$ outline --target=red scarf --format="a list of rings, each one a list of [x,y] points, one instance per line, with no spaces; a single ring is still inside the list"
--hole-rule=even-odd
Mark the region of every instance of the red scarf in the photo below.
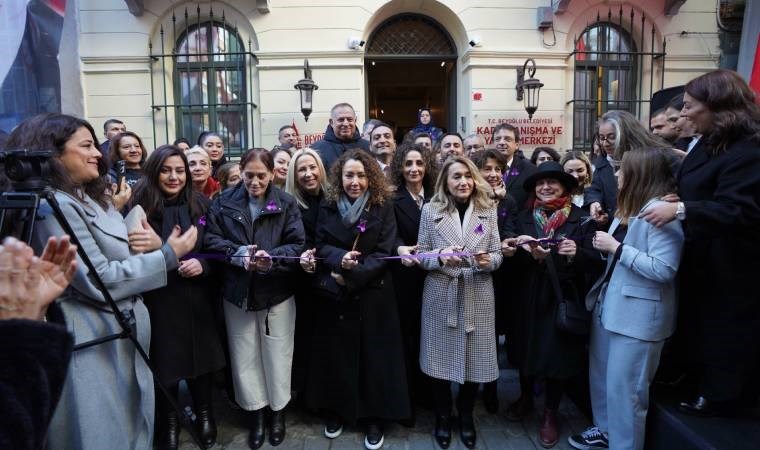
[[[542,201],[538,199],[534,200],[533,211],[534,219],[539,228],[543,231],[544,237],[553,237],[555,231],[565,223],[570,213],[572,204],[572,197],[568,195],[549,201]],[[550,217],[547,213],[551,213]]]

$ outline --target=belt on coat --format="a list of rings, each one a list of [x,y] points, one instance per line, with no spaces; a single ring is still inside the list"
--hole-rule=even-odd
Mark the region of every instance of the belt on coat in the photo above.
[[[473,302],[475,293],[474,286],[474,276],[472,268],[462,268],[460,274],[456,277],[449,277],[447,289],[447,326],[454,328],[458,328],[458,308],[460,288],[460,284],[464,284],[464,291],[461,297],[463,302],[465,328],[465,332],[470,334],[474,329],[474,306]]]

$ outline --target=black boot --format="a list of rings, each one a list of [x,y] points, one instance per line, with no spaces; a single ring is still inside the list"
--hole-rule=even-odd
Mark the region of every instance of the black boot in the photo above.
[[[434,434],[436,441],[441,448],[446,449],[448,448],[451,442],[451,415],[444,415],[436,414],[436,420]]]
[[[286,433],[285,414],[285,408],[278,411],[272,411],[269,433],[269,443],[273,446],[277,446],[283,442]]]
[[[163,418],[164,423],[160,426],[161,431],[159,435],[157,448],[160,450],[176,450],[179,446],[179,438],[180,428],[177,413],[173,410],[168,412]]]
[[[265,438],[265,413],[264,415],[265,408],[264,408],[251,412],[251,419],[250,432],[248,440],[248,447],[255,450],[259,448],[264,444]]]
[[[460,437],[462,442],[467,448],[471,449],[475,448],[476,442],[476,434],[473,417],[471,414],[465,414],[467,415],[460,414]]]
[[[487,412],[492,414],[496,414],[499,410],[499,406],[497,386],[497,380],[492,382],[483,384],[483,391],[482,395],[484,406]]]
[[[196,424],[201,441],[205,448],[209,448],[214,446],[216,442],[217,432],[217,428],[213,414],[212,409],[210,405],[202,405],[197,407],[197,420]]]

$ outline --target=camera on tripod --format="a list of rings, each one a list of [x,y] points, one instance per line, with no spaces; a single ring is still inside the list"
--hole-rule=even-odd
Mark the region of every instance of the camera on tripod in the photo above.
[[[20,149],[16,150],[6,150],[0,151],[0,164],[4,164],[5,175],[10,180],[14,190],[40,190],[47,186],[52,174],[52,170],[50,160],[54,153],[50,150],[35,150]]]

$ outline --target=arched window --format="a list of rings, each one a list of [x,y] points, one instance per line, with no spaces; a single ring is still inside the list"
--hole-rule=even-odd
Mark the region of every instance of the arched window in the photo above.
[[[573,144],[574,148],[589,149],[588,145],[593,135],[598,118],[610,109],[626,110],[636,115],[639,110],[640,100],[637,96],[637,68],[640,63],[633,39],[623,27],[611,22],[599,22],[588,27],[576,41],[575,46],[574,105],[574,135]]]
[[[247,109],[250,104],[248,100],[250,95],[247,83],[250,58],[242,41],[235,30],[221,22],[209,21],[188,26],[176,41],[174,72],[174,88],[176,119],[176,135],[187,138],[193,143],[202,131],[208,130],[220,133],[223,137],[227,154],[231,156],[239,155],[250,146],[251,140],[248,135]]]

